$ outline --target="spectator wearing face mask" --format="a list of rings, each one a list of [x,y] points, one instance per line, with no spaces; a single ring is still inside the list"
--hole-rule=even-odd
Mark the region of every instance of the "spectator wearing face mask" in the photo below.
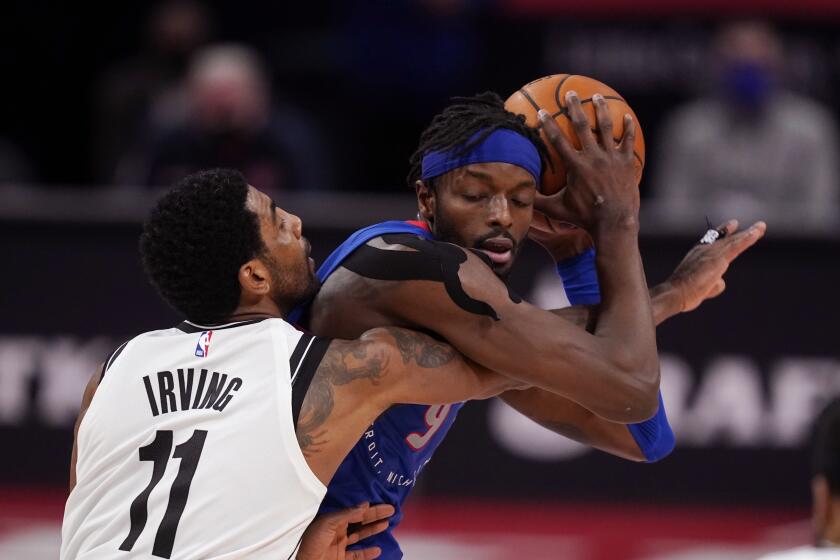
[[[723,28],[716,41],[714,67],[716,77],[715,92],[678,110],[670,119],[661,138],[658,173],[654,181],[654,197],[659,200],[662,218],[672,225],[695,229],[705,214],[713,220],[721,216],[733,216],[745,222],[764,217],[777,230],[812,232],[830,231],[835,227],[838,213],[838,147],[833,116],[816,102],[784,89],[782,82],[783,50],[779,39],[769,26],[756,22],[742,22]]]
[[[331,189],[331,159],[316,127],[306,113],[291,104],[274,102],[267,74],[257,54],[246,46],[227,44],[208,47],[198,52],[191,63],[187,78],[187,116],[153,132],[148,143],[131,158],[139,162],[134,173],[122,177],[120,183],[155,187],[173,183],[177,178],[204,168],[223,167],[240,169],[251,183],[258,184],[268,193],[276,194],[282,191]]]

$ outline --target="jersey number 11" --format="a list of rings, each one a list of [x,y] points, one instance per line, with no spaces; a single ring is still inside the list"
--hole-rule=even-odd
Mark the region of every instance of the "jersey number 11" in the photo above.
[[[197,467],[207,434],[207,430],[195,430],[189,439],[175,447],[173,458],[181,459],[178,473],[172,485],[165,513],[156,534],[152,554],[167,559],[171,557],[177,527],[186,505],[190,486]],[[148,502],[150,494],[163,477],[172,449],[174,433],[170,430],[158,430],[154,440],[149,444],[139,449],[139,461],[153,461],[152,477],[148,485],[133,501],[130,507],[130,532],[118,549],[130,552],[145,527],[148,515]]]

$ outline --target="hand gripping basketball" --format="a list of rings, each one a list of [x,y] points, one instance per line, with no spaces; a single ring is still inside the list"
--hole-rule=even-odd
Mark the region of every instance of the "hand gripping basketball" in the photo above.
[[[549,112],[564,134],[578,150],[580,147],[565,99],[568,91],[575,91],[592,130],[596,132],[596,114],[593,99],[596,94],[603,96],[613,121],[612,138],[616,144],[620,141],[624,132],[622,124],[624,115],[629,113],[637,121],[635,134],[634,149],[637,171],[640,177],[645,161],[645,143],[641,128],[632,109],[620,93],[606,84],[587,76],[564,74],[557,74],[540,78],[524,85],[506,100],[505,105],[507,110],[524,117],[527,125],[537,128],[540,124],[537,114],[541,109]],[[539,191],[547,195],[557,192],[565,186],[567,170],[564,162],[557,152],[549,147],[549,159],[543,167]],[[543,133],[541,138],[548,143],[547,136]]]
[[[638,174],[633,150],[635,139],[635,122],[629,114],[624,116],[624,132],[617,146],[613,141],[613,123],[604,98],[599,94],[593,96],[597,124],[598,140],[591,129],[576,92],[570,91],[566,94],[566,103],[573,128],[581,147],[578,151],[566,137],[550,114],[541,110],[539,114],[540,124],[548,139],[565,163],[567,170],[567,185],[556,194],[548,196],[538,196],[535,202],[535,209],[551,219],[581,226],[591,232],[599,225],[616,226],[638,225],[639,196],[638,185]]]

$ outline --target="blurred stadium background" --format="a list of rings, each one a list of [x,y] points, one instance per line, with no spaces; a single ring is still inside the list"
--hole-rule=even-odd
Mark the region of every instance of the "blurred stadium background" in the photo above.
[[[421,129],[451,96],[495,90],[505,97],[533,78],[562,71],[590,75],[618,89],[638,114],[648,145],[643,195],[642,250],[650,284],[662,281],[706,228],[706,219],[767,217],[769,235],[728,273],[728,292],[690,315],[678,316],[659,329],[664,399],[679,442],[674,454],[657,465],[631,464],[553,436],[497,401],[470,403],[418,481],[401,531],[408,558],[744,559],[810,541],[808,442],[811,423],[823,404],[840,393],[840,349],[837,326],[840,249],[837,125],[840,82],[840,2],[813,0],[694,1],[418,0],[320,2],[123,2],[87,5],[33,1],[13,3],[3,21],[3,102],[0,107],[0,244],[2,248],[0,368],[0,558],[41,560],[57,554],[73,424],[84,384],[93,369],[124,338],[177,321],[145,282],[135,250],[140,223],[160,187],[194,165],[238,164],[255,185],[273,190],[278,204],[300,215],[319,263],[352,229],[380,220],[413,217],[415,204],[403,177]],[[515,289],[547,307],[563,297],[547,256],[529,246],[513,278]],[[684,180],[714,190],[712,169],[720,159],[734,184],[712,204],[668,192],[677,143],[690,136]],[[689,121],[684,106],[698,99],[717,102],[737,93],[743,101],[705,149],[691,133],[712,118]],[[728,40],[719,30],[744,18],[763,18],[775,31],[749,23],[759,33]],[[783,95],[795,107],[789,111],[767,100]],[[773,197],[763,197],[762,185],[775,181]],[[746,139],[739,145],[725,142],[737,134]]]

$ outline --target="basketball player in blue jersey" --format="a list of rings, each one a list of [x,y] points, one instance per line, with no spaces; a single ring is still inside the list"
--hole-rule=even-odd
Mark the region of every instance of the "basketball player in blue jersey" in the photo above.
[[[639,461],[656,461],[669,453],[675,444],[660,395],[653,326],[673,315],[696,308],[703,300],[719,295],[725,288],[722,276],[731,262],[765,233],[763,222],[736,234],[737,222],[709,232],[706,241],[692,249],[668,281],[648,291],[638,252],[638,193],[632,153],[634,125],[628,118],[620,145],[603,144],[591,131],[574,93],[566,101],[583,149],[575,151],[551,119],[540,119],[553,145],[565,159],[569,170],[569,188],[549,198],[536,193],[546,149],[535,130],[504,108],[500,97],[490,93],[460,100],[435,117],[421,137],[408,180],[417,190],[419,221],[385,222],[357,231],[326,260],[318,272],[322,287],[307,309],[298,311],[303,324],[316,333],[351,338],[374,326],[398,325],[436,333],[474,361],[531,387],[504,393],[501,397],[524,414],[556,432],[621,457]],[[335,511],[362,501],[393,504],[398,512],[390,520],[391,530],[401,521],[401,505],[450,427],[462,403],[430,406],[401,405],[392,407],[372,424],[333,477],[321,511]],[[584,229],[532,230],[532,235],[554,258],[572,308],[544,312],[522,301],[503,284],[530,229],[535,208],[552,219],[580,224]],[[357,545],[380,547],[383,559],[401,558],[400,547],[389,530]],[[602,98],[594,98],[600,138],[612,138],[611,121]],[[597,313],[590,313],[589,306],[600,304]]]

